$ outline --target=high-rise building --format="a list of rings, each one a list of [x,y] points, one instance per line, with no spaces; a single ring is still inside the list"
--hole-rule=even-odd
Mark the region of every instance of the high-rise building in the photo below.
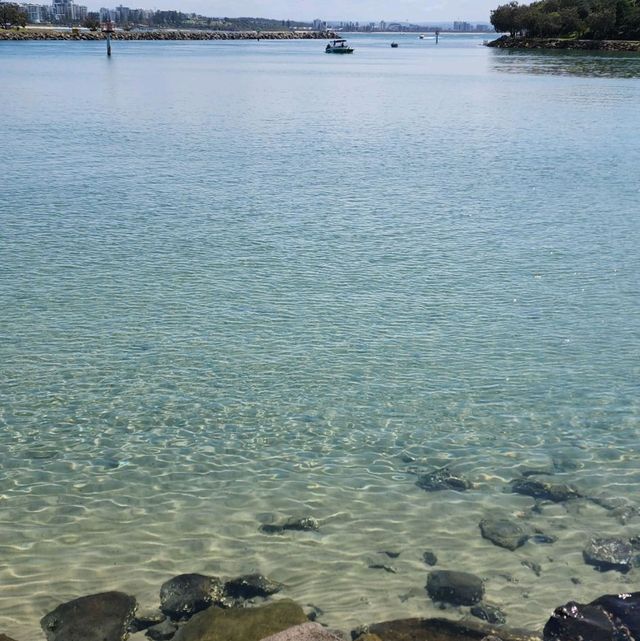
[[[51,14],[53,21],[61,23],[80,22],[86,18],[87,14],[87,6],[79,5],[74,4],[72,0],[54,0],[51,6]]]
[[[121,23],[119,24],[124,24],[129,22],[130,14],[130,8],[125,6],[120,5],[115,9],[116,15],[116,22]]]
[[[47,7],[41,5],[31,4],[21,4],[20,6],[23,11],[27,14],[27,19],[29,23],[34,24],[38,24],[46,21],[47,17]]]

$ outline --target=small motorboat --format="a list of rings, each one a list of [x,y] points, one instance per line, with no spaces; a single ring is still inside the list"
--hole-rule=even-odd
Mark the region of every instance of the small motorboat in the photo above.
[[[327,44],[325,51],[326,53],[349,54],[353,54],[354,50],[347,42],[345,39],[336,39]]]
[[[397,42],[392,42],[391,45],[392,48],[398,48],[398,46],[399,46]]]

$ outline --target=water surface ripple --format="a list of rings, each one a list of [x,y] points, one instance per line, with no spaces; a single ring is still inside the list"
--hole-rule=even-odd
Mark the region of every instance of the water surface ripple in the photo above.
[[[640,389],[638,105],[640,58],[590,55],[509,54],[480,47],[481,38],[444,37],[440,45],[406,36],[393,51],[388,37],[356,37],[354,57],[324,56],[320,42],[118,42],[109,61],[100,43],[0,43],[0,111],[6,124],[0,137],[0,549],[0,629],[21,639],[39,638],[38,619],[62,600],[105,589],[129,590],[145,605],[156,604],[159,585],[173,574],[194,571],[225,575],[259,571],[287,584],[287,595],[325,610],[324,621],[342,629],[387,618],[441,613],[426,597],[423,550],[435,550],[441,568],[467,570],[487,578],[488,599],[502,606],[511,623],[539,629],[554,606],[636,586],[638,572],[598,574],[582,562],[581,549],[592,535],[637,535],[638,516],[620,519],[590,501],[544,506],[530,523],[559,538],[552,546],[530,543],[513,553],[481,540],[477,522],[491,513],[526,517],[534,501],[503,490],[526,467],[544,468],[587,493],[638,505]],[[416,487],[413,472],[445,465],[473,479],[475,490],[429,494]],[[320,533],[260,534],[258,525],[275,517],[307,514],[321,520]],[[401,550],[395,575],[368,569],[382,549]],[[541,563],[540,578],[520,562]]]

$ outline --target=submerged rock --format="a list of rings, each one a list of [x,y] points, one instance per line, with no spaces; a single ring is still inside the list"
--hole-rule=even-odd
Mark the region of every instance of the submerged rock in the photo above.
[[[529,560],[521,560],[521,565],[530,569],[534,572],[536,576],[540,576],[542,572],[542,568],[540,564],[536,562]]]
[[[455,621],[440,618],[428,619],[415,618],[384,622],[368,626],[368,633],[376,636],[382,641],[480,641],[488,637],[494,636],[503,641],[540,641],[539,636],[528,632],[500,627],[496,628],[489,624],[471,620]]]
[[[306,623],[307,619],[301,607],[289,600],[282,600],[263,606],[255,608],[236,608],[224,610],[214,607],[197,614],[193,618],[180,628],[174,637],[174,641],[260,641],[264,638],[300,624]]]
[[[481,603],[471,607],[470,611],[473,616],[492,624],[504,624],[506,621],[506,617],[502,611],[498,607],[488,604]]]
[[[635,641],[640,638],[640,592],[629,594],[605,595],[586,605],[574,602],[570,602],[556,609],[545,626],[543,634],[544,641],[576,641],[580,639],[587,641]]]
[[[557,541],[557,537],[550,535],[545,534],[541,531],[537,531],[528,539],[531,541],[538,544],[552,544]]]
[[[229,581],[225,585],[225,590],[226,594],[235,599],[251,599],[257,597],[261,597],[265,598],[282,590],[283,584],[274,581],[260,574],[252,574],[238,577]]]
[[[484,596],[484,584],[481,578],[469,573],[453,571],[434,571],[429,574],[426,586],[426,590],[433,601],[440,601],[456,605],[473,605],[481,601]]]
[[[629,542],[621,539],[611,538],[596,538],[591,540],[587,546],[583,551],[583,557],[586,563],[594,566],[601,571],[615,570],[625,573],[631,569],[634,559],[634,548]]]
[[[43,617],[40,623],[48,641],[123,641],[128,635],[127,631],[137,608],[137,602],[135,598],[120,592],[107,592],[79,598],[60,605],[54,610]]]
[[[260,641],[344,641],[339,637],[327,630],[317,623],[308,622],[287,629],[265,638]]]
[[[436,565],[438,561],[437,557],[435,553],[429,550],[423,553],[423,559],[424,563],[430,566],[434,566]]]
[[[4,634],[0,633],[0,641],[16,641]]]
[[[167,641],[173,638],[178,629],[177,625],[167,620],[148,628],[146,632],[146,636],[153,641]]]
[[[471,482],[461,475],[454,474],[446,467],[427,474],[420,475],[416,483],[417,486],[427,491],[435,491],[451,489],[458,491],[464,491],[472,487]]]
[[[188,619],[196,613],[210,607],[212,604],[227,606],[222,582],[218,578],[196,574],[183,574],[172,578],[161,586],[160,595],[161,611],[174,620],[183,620]]]
[[[511,488],[512,492],[530,496],[534,498],[548,500],[555,502],[562,502],[583,496],[574,488],[565,484],[552,484],[528,478],[519,478],[511,481]]]
[[[157,609],[149,610],[138,611],[135,616],[128,629],[129,633],[136,633],[152,626],[157,625],[166,620],[167,616]]]
[[[260,527],[260,531],[267,534],[279,534],[285,531],[319,531],[319,523],[314,517],[304,517],[298,519],[290,518],[283,522],[274,524],[264,524]]]
[[[507,549],[513,551],[525,544],[530,536],[518,525],[504,518],[498,518],[494,519],[490,518],[481,520],[479,526],[481,531],[482,537],[490,541],[496,545]]]
[[[397,573],[397,569],[393,566],[392,566],[385,564],[379,564],[376,563],[368,565],[369,570],[370,569],[380,569],[385,571],[389,573]]]

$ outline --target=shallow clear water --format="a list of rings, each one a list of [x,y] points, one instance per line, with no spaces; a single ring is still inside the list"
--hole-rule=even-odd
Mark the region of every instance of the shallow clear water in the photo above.
[[[638,504],[640,388],[639,103],[640,56],[496,51],[481,46],[482,38],[443,37],[440,44],[402,36],[399,50],[389,48],[390,36],[354,37],[354,56],[325,56],[322,42],[117,42],[109,61],[101,43],[0,43],[0,166],[0,630],[22,639],[37,639],[39,618],[62,600],[105,589],[129,590],[145,605],[155,605],[160,583],[176,573],[195,571],[226,576],[258,570],[287,584],[286,596],[323,608],[323,621],[343,629],[388,618],[442,614],[426,597],[423,550],[435,550],[441,568],[472,571],[486,578],[488,598],[506,611],[510,624],[541,628],[553,606],[637,585],[637,572],[600,574],[583,563],[581,550],[592,535],[637,535],[638,516],[624,522],[589,500],[547,506],[525,522],[559,538],[555,545],[528,544],[512,553],[481,539],[477,523],[489,513],[523,516],[534,500],[504,491],[508,481],[528,466],[554,469],[556,481],[574,483],[585,493]],[[477,483],[472,491],[427,493],[416,487],[412,468],[428,471],[446,464]],[[320,533],[260,534],[259,524],[273,518],[308,514],[321,520]],[[395,575],[368,568],[385,549],[401,551]],[[522,561],[541,563],[539,578]]]

